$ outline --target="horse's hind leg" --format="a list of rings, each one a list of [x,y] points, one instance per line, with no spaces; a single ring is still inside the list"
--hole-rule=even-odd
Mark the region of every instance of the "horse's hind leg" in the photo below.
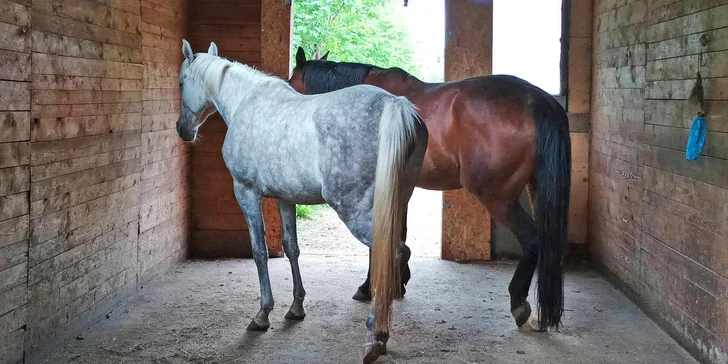
[[[260,310],[248,326],[247,329],[253,331],[265,331],[270,327],[269,314],[274,305],[267,264],[268,258],[268,250],[265,241],[265,237],[261,203],[262,203],[262,197],[259,192],[244,185],[236,182],[234,185],[234,190],[236,198],[245,217],[250,233],[254,261],[257,268],[261,293]]]
[[[400,272],[401,281],[402,285],[401,284],[400,298],[404,296],[406,292],[405,286],[411,278],[411,274],[408,262],[411,256],[411,249],[406,245],[407,225],[407,208],[405,208],[403,219],[402,236],[400,245],[397,256]],[[370,301],[371,299],[370,279],[371,269],[371,255],[370,253],[369,265],[369,269],[366,280],[357,290],[352,299],[363,302]]]
[[[526,212],[519,203],[511,204],[510,215],[510,221],[506,223],[516,236],[522,248],[522,255],[509,286],[511,312],[515,320],[518,327],[523,326],[528,320],[531,314],[531,308],[527,298],[538,260],[538,252],[537,229],[536,223]]]
[[[303,286],[298,261],[300,253],[297,238],[295,204],[292,204],[278,200],[278,207],[282,222],[284,251],[290,262],[294,287],[293,292],[294,300],[289,310],[285,316],[286,319],[299,320],[303,320],[306,314],[303,305],[304,298],[306,293]]]

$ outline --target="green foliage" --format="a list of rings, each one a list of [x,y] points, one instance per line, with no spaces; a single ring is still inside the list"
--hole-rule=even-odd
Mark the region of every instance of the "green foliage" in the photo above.
[[[296,205],[296,214],[297,218],[300,218],[307,219],[312,217],[318,209],[326,205]]]
[[[397,6],[402,6],[401,0],[296,0],[294,6],[294,45],[296,50],[299,45],[303,47],[309,59],[315,50],[313,46],[317,45],[321,55],[330,50],[329,60],[336,61],[366,63],[386,68],[399,67],[409,72],[417,71],[413,60],[413,47],[404,24],[400,24],[392,14],[396,14]]]

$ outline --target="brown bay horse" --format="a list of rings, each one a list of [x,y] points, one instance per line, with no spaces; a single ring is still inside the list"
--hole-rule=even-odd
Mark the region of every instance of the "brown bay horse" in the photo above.
[[[398,68],[384,69],[365,64],[328,62],[325,56],[318,60],[308,60],[300,47],[296,56],[296,65],[289,84],[303,94],[323,93],[362,83],[380,87],[393,94],[406,97],[415,104],[428,129],[429,142],[417,186],[432,190],[449,190],[465,188],[485,207],[498,222],[509,227],[517,237],[523,253],[509,286],[511,310],[518,327],[526,323],[532,312],[527,298],[533,275],[538,267],[537,294],[539,329],[559,328],[563,311],[563,250],[566,243],[570,184],[571,152],[567,113],[554,97],[520,78],[502,75],[486,76],[445,83],[426,83]],[[520,205],[519,196],[526,187],[536,192],[535,221]],[[354,297],[361,300],[371,298],[368,278]],[[402,282],[406,284],[409,274],[405,259],[405,263]]]

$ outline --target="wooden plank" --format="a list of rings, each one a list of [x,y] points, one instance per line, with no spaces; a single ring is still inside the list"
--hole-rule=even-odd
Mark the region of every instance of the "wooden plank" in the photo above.
[[[601,51],[595,55],[596,65],[597,68],[610,68],[632,66],[646,66],[646,48],[645,44],[635,44],[635,45],[616,48]]]
[[[37,244],[58,236],[64,235],[79,227],[89,224],[104,217],[104,216],[114,214],[138,203],[139,199],[139,188],[137,186],[71,207],[71,208],[30,220],[30,230],[31,244]]]
[[[31,186],[30,203],[51,197],[56,196],[86,187],[95,185],[106,181],[110,181],[127,175],[131,175],[139,172],[139,161],[134,159],[93,169],[78,172],[44,180],[35,182]]]
[[[569,65],[569,90],[568,111],[571,113],[589,113],[590,109],[591,93],[591,89],[592,43],[591,38],[572,38],[570,42]]]
[[[77,189],[64,194],[42,199],[31,203],[30,208],[31,218],[35,218],[52,213],[117,192],[131,188],[139,182],[140,174],[136,174],[126,175],[112,180],[106,181],[90,186]]]
[[[34,118],[51,117],[72,117],[114,114],[139,113],[142,111],[142,102],[135,102],[133,103],[115,103],[93,104],[59,105],[34,105],[32,112]]]
[[[675,150],[682,153],[686,148],[688,137],[690,133],[690,129],[684,128],[678,128],[655,125],[645,125],[645,132],[646,140],[649,145],[652,145]],[[728,133],[707,132],[705,145],[700,155],[724,159],[728,159]]]
[[[646,165],[718,186],[728,189],[728,161],[709,157],[702,157],[694,161],[686,161],[684,151],[680,151],[653,146],[645,146],[644,155]]]
[[[261,36],[261,29],[259,25],[245,25],[223,24],[216,24],[213,23],[209,24],[189,24],[188,31],[189,35],[197,37],[213,37],[217,35],[229,33],[230,34],[238,34],[243,37],[258,38]]]
[[[702,182],[686,177],[647,166],[644,167],[645,178],[645,189],[669,198],[679,203],[703,212],[712,216],[712,218],[705,221],[715,219],[720,220],[722,215],[728,215],[728,211],[725,206],[728,206],[728,190],[720,187]],[[728,224],[728,221],[721,221],[721,224]],[[717,230],[708,228],[710,230],[717,232]]]
[[[101,3],[113,8],[123,10],[130,13],[138,15],[140,14],[140,7],[141,5],[140,0],[93,0],[93,1]]]
[[[133,48],[125,46],[110,44],[68,36],[38,31],[32,31],[33,47],[33,51],[39,53],[45,53],[57,55],[120,62],[137,63],[141,63],[141,50],[138,48]]]
[[[647,82],[645,99],[653,99],[686,100],[689,96],[692,89],[695,83],[694,79],[690,80],[653,81]],[[728,100],[728,78],[709,78],[703,80],[704,92],[704,100]]]
[[[728,271],[728,246],[722,243],[725,238],[687,222],[667,212],[649,204],[644,204],[644,221],[643,228],[646,233],[686,256],[718,274],[725,276]]]
[[[0,34],[5,35],[0,38],[0,49],[12,51],[29,53],[31,45],[31,34],[27,26],[21,26],[0,22]]]
[[[0,197],[0,221],[1,221],[27,214],[29,210],[28,194],[26,192],[22,192],[16,194]],[[0,261],[0,266],[2,263]]]
[[[25,283],[27,278],[27,261],[24,262],[0,271],[0,293],[3,293],[17,286]],[[11,328],[7,326],[0,325],[0,330]],[[6,332],[0,331],[0,337],[8,333]],[[0,319],[1,321],[4,317],[3,315]],[[18,327],[14,327],[13,329]]]
[[[70,251],[75,248],[86,244],[90,245],[91,253],[86,254],[92,254],[108,244],[108,237],[120,236],[126,232],[129,224],[133,224],[135,232],[138,224],[139,205],[135,205],[121,211],[117,214],[107,215],[91,224],[87,224],[72,231],[65,236],[60,236],[38,244],[30,244],[29,261],[31,267],[58,256],[62,253]],[[49,279],[44,279],[40,281],[41,288],[34,288],[34,292],[38,292],[42,295],[47,293],[48,289],[63,285],[83,274],[83,266],[90,266],[90,261],[82,259],[78,266],[71,265]],[[51,287],[45,289],[42,287]]]
[[[83,157],[112,151],[140,146],[141,140],[139,130],[133,130],[117,133],[109,133],[97,135],[75,138],[67,140],[54,140],[34,143],[31,152],[31,164],[35,166],[71,159]]]
[[[0,142],[12,142],[28,140],[30,139],[30,117],[29,112],[10,112],[0,111]]]
[[[6,0],[0,0],[0,9],[4,10],[0,14],[0,22],[11,24],[23,27],[30,27],[30,9],[29,7],[19,3]]]
[[[253,25],[261,23],[261,5],[213,4],[202,4],[194,2],[189,5],[189,24],[210,24]]]
[[[33,29],[47,33],[63,35],[82,39],[124,46],[132,48],[140,48],[141,42],[141,35],[112,29],[87,23],[87,22],[64,18],[41,12],[33,11],[32,17],[33,21]],[[31,36],[28,32],[28,40]]]
[[[183,145],[181,141],[179,144],[169,148],[157,150],[157,151],[141,155],[141,164],[144,165],[155,163],[171,158],[175,157],[189,153],[189,145],[184,143]]]
[[[163,160],[159,162],[154,163],[142,166],[141,168],[142,172],[142,180],[176,169],[189,165],[189,161],[190,159],[188,154],[184,154],[179,156]]]
[[[173,31],[171,38],[178,38],[179,36],[184,30],[185,25],[183,19],[168,15],[161,11],[142,6],[141,15],[143,21],[160,27],[161,28]],[[193,3],[188,5],[191,13],[197,11]],[[234,14],[239,17],[245,17],[245,14],[241,13]]]
[[[5,292],[0,295],[0,316],[2,316],[9,312],[14,310],[26,304],[26,299],[27,285],[20,285]]]
[[[702,52],[707,53],[728,50],[728,28],[722,28],[690,35],[647,44],[647,59],[652,60],[698,54]],[[708,36],[710,41],[704,48],[699,40],[702,35]]]
[[[682,1],[674,2],[658,9],[656,9],[649,14],[649,23],[652,24],[663,22],[676,18],[688,15],[711,8],[726,4],[728,4],[728,0],[694,0],[692,1]]]
[[[5,196],[22,192],[29,190],[29,170],[28,165],[8,168],[0,169],[0,196]]]
[[[645,83],[645,67],[641,66],[628,66],[630,67],[610,68],[604,68],[596,70],[595,75],[595,80],[602,88],[627,89],[640,89],[644,87]]]
[[[143,73],[144,69],[142,65],[137,64],[70,57],[52,55],[48,54],[35,54],[33,58],[33,75],[43,74],[71,76],[100,77],[115,78],[138,79],[143,79]]]
[[[86,170],[105,166],[130,160],[138,160],[140,156],[140,151],[139,147],[133,147],[124,149],[116,150],[106,153],[102,153],[84,157],[57,162],[44,165],[31,167],[31,181],[35,182],[44,180]]]
[[[728,4],[684,16],[671,20],[648,26],[645,40],[648,42],[654,42],[702,32],[725,27],[728,26]]]
[[[707,213],[680,203],[670,198],[649,190],[645,190],[643,200],[644,202],[666,211],[695,225],[724,236],[728,236],[725,220],[726,215],[721,209],[715,214]]]
[[[18,81],[28,81],[30,76],[30,55],[31,54],[11,51],[0,50],[0,62],[3,66],[0,70],[0,79]]]
[[[624,47],[643,43],[645,42],[646,26],[642,23],[633,26],[623,27],[596,34],[596,50],[603,50]]]
[[[132,113],[130,114],[110,114],[94,116],[72,117],[40,118],[33,124],[32,133],[32,141],[46,141],[103,134],[108,133],[116,133],[134,130],[140,130],[142,121],[140,113]]]
[[[647,13],[647,4],[643,1],[637,1],[599,15],[596,20],[596,31],[599,33],[631,25],[645,21]]]
[[[30,108],[30,82],[24,82],[4,81],[0,80],[0,105],[6,110],[12,111],[29,110]]]
[[[667,126],[683,128],[690,128],[693,120],[697,114],[697,108],[689,104],[687,100],[647,100],[645,106],[646,124]],[[728,102],[724,101],[710,101],[705,104],[706,118],[706,130],[716,132],[728,132]]]
[[[0,247],[4,247],[18,242],[28,238],[29,232],[29,222],[27,214],[22,216],[3,221],[0,221]]]
[[[262,48],[261,44],[262,41],[260,36],[250,36],[246,35],[232,36],[196,35],[188,39],[193,49],[207,49],[210,43],[214,41],[218,46],[221,55],[227,54],[229,52],[260,52]],[[177,51],[179,47],[175,47],[170,50]],[[284,49],[288,49],[288,47],[283,47]],[[282,42],[286,40],[285,39],[280,41]]]
[[[4,157],[0,161],[0,168],[14,167],[29,164],[30,146],[28,142],[16,142],[14,143],[6,143],[0,144],[0,156]]]
[[[28,259],[28,241],[26,240],[17,243],[0,248],[0,254],[3,258],[0,262],[0,272],[22,264],[27,263]],[[0,292],[2,291],[0,288]]]
[[[51,14],[102,27],[136,35],[140,33],[140,28],[141,18],[139,15],[123,11],[107,6],[102,3],[91,0],[34,0],[33,5],[34,12],[42,12]]]

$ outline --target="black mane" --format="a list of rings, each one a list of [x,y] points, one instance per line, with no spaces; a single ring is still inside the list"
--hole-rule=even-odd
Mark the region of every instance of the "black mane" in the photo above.
[[[364,80],[371,70],[378,68],[371,65],[356,63],[342,63],[313,60],[305,63],[302,69],[302,78],[308,89],[312,94],[317,94],[329,92],[355,85],[363,84]]]

